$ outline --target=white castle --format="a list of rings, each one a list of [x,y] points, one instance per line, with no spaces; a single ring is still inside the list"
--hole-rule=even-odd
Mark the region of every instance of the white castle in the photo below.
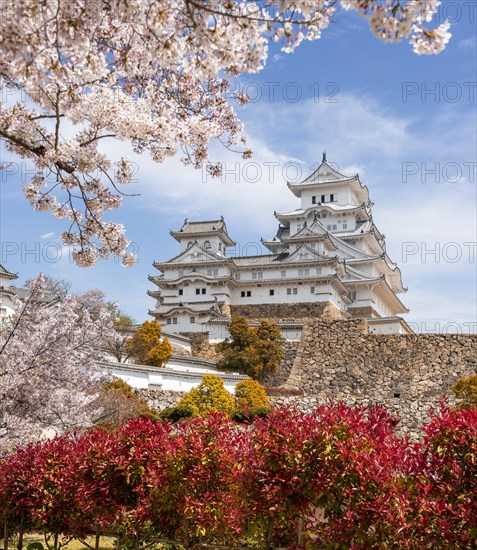
[[[224,219],[191,222],[186,219],[182,227],[170,233],[180,244],[180,253],[170,260],[153,264],[162,274],[148,277],[158,288],[147,293],[157,300],[155,308],[149,312],[169,331],[181,333],[217,331],[218,327],[227,327],[232,315],[242,315],[251,319],[269,318],[282,321],[318,317],[332,310],[335,317],[363,317],[369,319],[374,332],[408,332],[407,324],[397,315],[409,312],[397,295],[406,291],[402,283],[400,270],[386,253],[384,236],[373,223],[368,189],[360,181],[359,176],[346,176],[329,164],[324,153],[321,166],[301,183],[288,183],[289,190],[301,200],[300,209],[274,213],[280,225],[275,238],[260,240],[271,253],[252,256],[227,256],[227,249],[236,245],[228,234]]]

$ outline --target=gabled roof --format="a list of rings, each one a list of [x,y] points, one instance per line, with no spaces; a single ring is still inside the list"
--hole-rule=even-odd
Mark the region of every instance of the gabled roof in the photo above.
[[[303,244],[292,253],[287,255],[286,259],[283,260],[283,263],[310,262],[327,262],[337,260],[336,256],[324,256],[320,254],[307,245]]]
[[[332,233],[329,233],[331,241],[335,244],[336,248],[345,254],[349,255],[349,258],[342,258],[347,261],[351,260],[360,260],[369,261],[377,259],[381,257],[381,255],[373,255],[369,254],[364,251],[353,246],[347,242],[344,241]]]
[[[300,240],[301,238],[316,237],[320,237],[327,236],[328,232],[323,226],[322,224],[315,221],[312,225],[307,225],[300,230],[292,236],[285,239],[288,240]]]
[[[301,183],[318,183],[336,181],[345,181],[350,179],[350,177],[342,173],[335,167],[329,164],[326,159],[326,155],[323,155],[323,159],[322,162],[316,170]]]
[[[200,261],[200,265],[205,265],[208,263],[227,263],[228,259],[225,257],[217,254],[206,249],[199,245],[197,241],[195,241],[192,246],[166,262],[153,262],[153,266],[159,269],[163,266],[167,266],[169,267],[174,264],[182,264],[186,265],[191,264],[197,265]],[[203,255],[201,260],[198,259],[199,255]],[[190,260],[188,256],[192,256]]]
[[[3,278],[12,279],[17,279],[18,277],[18,275],[14,273],[10,272],[1,264],[0,265],[0,277]]]
[[[176,231],[171,231],[170,233],[178,242],[185,238],[191,238],[199,236],[209,236],[220,235],[223,241],[229,246],[234,246],[236,243],[229,237],[224,219],[222,217],[217,220],[190,222],[186,218],[180,230]]]
[[[318,168],[309,176],[301,182],[297,183],[292,183],[288,182],[287,185],[292,192],[297,196],[301,196],[302,190],[306,188],[320,187],[324,187],[331,185],[351,185],[362,201],[366,202],[369,198],[369,193],[367,187],[362,185],[358,174],[352,176],[348,176],[342,173],[336,168],[327,162],[326,157],[324,153],[322,162]]]
[[[156,309],[148,311],[150,315],[161,315],[166,316],[176,312],[187,311],[191,313],[212,313],[221,316],[226,316],[221,312],[218,301],[210,301],[194,302],[173,302],[160,304]]]
[[[371,281],[378,280],[382,279],[382,276],[375,276],[366,274],[359,270],[348,265],[346,265],[346,270],[347,276],[342,279],[344,283],[348,283],[362,281]]]

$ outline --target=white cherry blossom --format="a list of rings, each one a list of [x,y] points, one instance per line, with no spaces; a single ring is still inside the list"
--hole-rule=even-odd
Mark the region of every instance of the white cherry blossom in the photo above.
[[[205,164],[210,175],[221,176],[220,165],[209,158],[208,147],[210,139],[219,139],[226,147],[240,151],[247,158],[251,153],[244,143],[243,129],[233,106],[248,102],[244,93],[229,94],[227,76],[259,72],[266,65],[270,42],[279,42],[285,52],[292,52],[304,40],[317,40],[330,23],[338,2],[334,0],[256,1],[208,0],[17,0],[3,3],[0,24],[2,55],[0,62],[0,85],[3,90],[17,90],[23,101],[2,105],[0,111],[0,136],[10,151],[33,162],[39,172],[23,187],[26,198],[35,209],[49,211],[69,224],[62,234],[64,243],[75,247],[74,258],[79,266],[93,266],[98,258],[121,257],[125,266],[134,263],[122,225],[109,220],[109,213],[121,205],[125,185],[132,180],[134,172],[127,159],[109,159],[99,151],[99,145],[104,139],[130,142],[135,153],[147,152],[157,163],[183,150],[183,161],[197,168]],[[436,0],[342,0],[338,3],[345,9],[356,11],[368,21],[372,32],[386,43],[408,38],[417,54],[433,54],[441,52],[450,38],[448,22],[434,28],[427,28],[440,3]],[[66,124],[77,130],[73,138],[63,138],[62,130]]]

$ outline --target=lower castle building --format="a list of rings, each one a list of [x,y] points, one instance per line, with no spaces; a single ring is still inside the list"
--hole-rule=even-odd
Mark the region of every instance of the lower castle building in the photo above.
[[[180,333],[205,332],[224,339],[231,316],[241,315],[251,319],[265,318],[285,321],[326,316],[343,319],[354,317],[371,319],[372,332],[410,332],[409,326],[398,316],[409,311],[397,296],[407,290],[402,283],[400,269],[387,255],[384,236],[374,224],[368,190],[361,182],[358,175],[346,176],[329,164],[324,153],[322,164],[310,176],[300,183],[288,183],[288,188],[300,201],[300,208],[284,212],[274,212],[279,224],[275,237],[260,240],[270,252],[264,255],[246,256],[227,256],[227,249],[236,245],[228,233],[224,218],[208,221],[185,221],[180,229],[170,232],[180,245],[179,254],[170,260],[152,264],[162,273],[148,278],[158,288],[147,293],[156,300],[155,308],[149,311],[167,331]]]

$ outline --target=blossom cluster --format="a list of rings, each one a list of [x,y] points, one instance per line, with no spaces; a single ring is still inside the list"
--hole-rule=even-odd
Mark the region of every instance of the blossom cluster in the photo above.
[[[217,139],[229,148],[241,148],[246,158],[250,155],[234,105],[227,100],[229,84],[224,76],[260,72],[267,60],[270,41],[279,42],[285,52],[292,52],[303,40],[316,40],[330,23],[336,0],[308,0],[271,2],[218,0],[203,2],[195,0],[38,0],[18,0],[3,7],[0,22],[2,57],[0,64],[0,87],[19,91],[27,100],[25,104],[2,105],[0,111],[0,135],[10,151],[32,161],[38,172],[23,191],[34,209],[50,211],[55,217],[67,219],[71,226],[62,234],[64,242],[76,248],[75,259],[79,266],[92,266],[98,257],[120,256],[126,266],[134,263],[122,225],[105,219],[106,214],[120,206],[123,193],[117,186],[131,182],[133,172],[127,158],[117,162],[118,170],[112,175],[113,162],[99,150],[105,140],[129,141],[136,153],[148,152],[154,161],[161,162],[182,149],[184,162],[198,168],[206,164],[211,175],[220,176],[220,165],[209,161],[208,145],[211,139]],[[355,10],[368,20],[373,33],[386,42],[409,38],[416,53],[439,53],[451,37],[447,21],[435,29],[426,29],[440,2],[436,0],[340,0],[343,8]],[[247,102],[245,94],[229,94],[239,106]]]
[[[14,297],[14,314],[3,321],[0,334],[0,452],[48,433],[62,432],[89,427],[100,412],[97,407],[92,407],[104,376],[95,365],[103,357],[102,344],[106,339],[115,338],[114,323],[117,313],[106,305],[94,291],[78,296],[58,293],[47,288],[44,278],[41,276],[32,282],[25,297]]]

